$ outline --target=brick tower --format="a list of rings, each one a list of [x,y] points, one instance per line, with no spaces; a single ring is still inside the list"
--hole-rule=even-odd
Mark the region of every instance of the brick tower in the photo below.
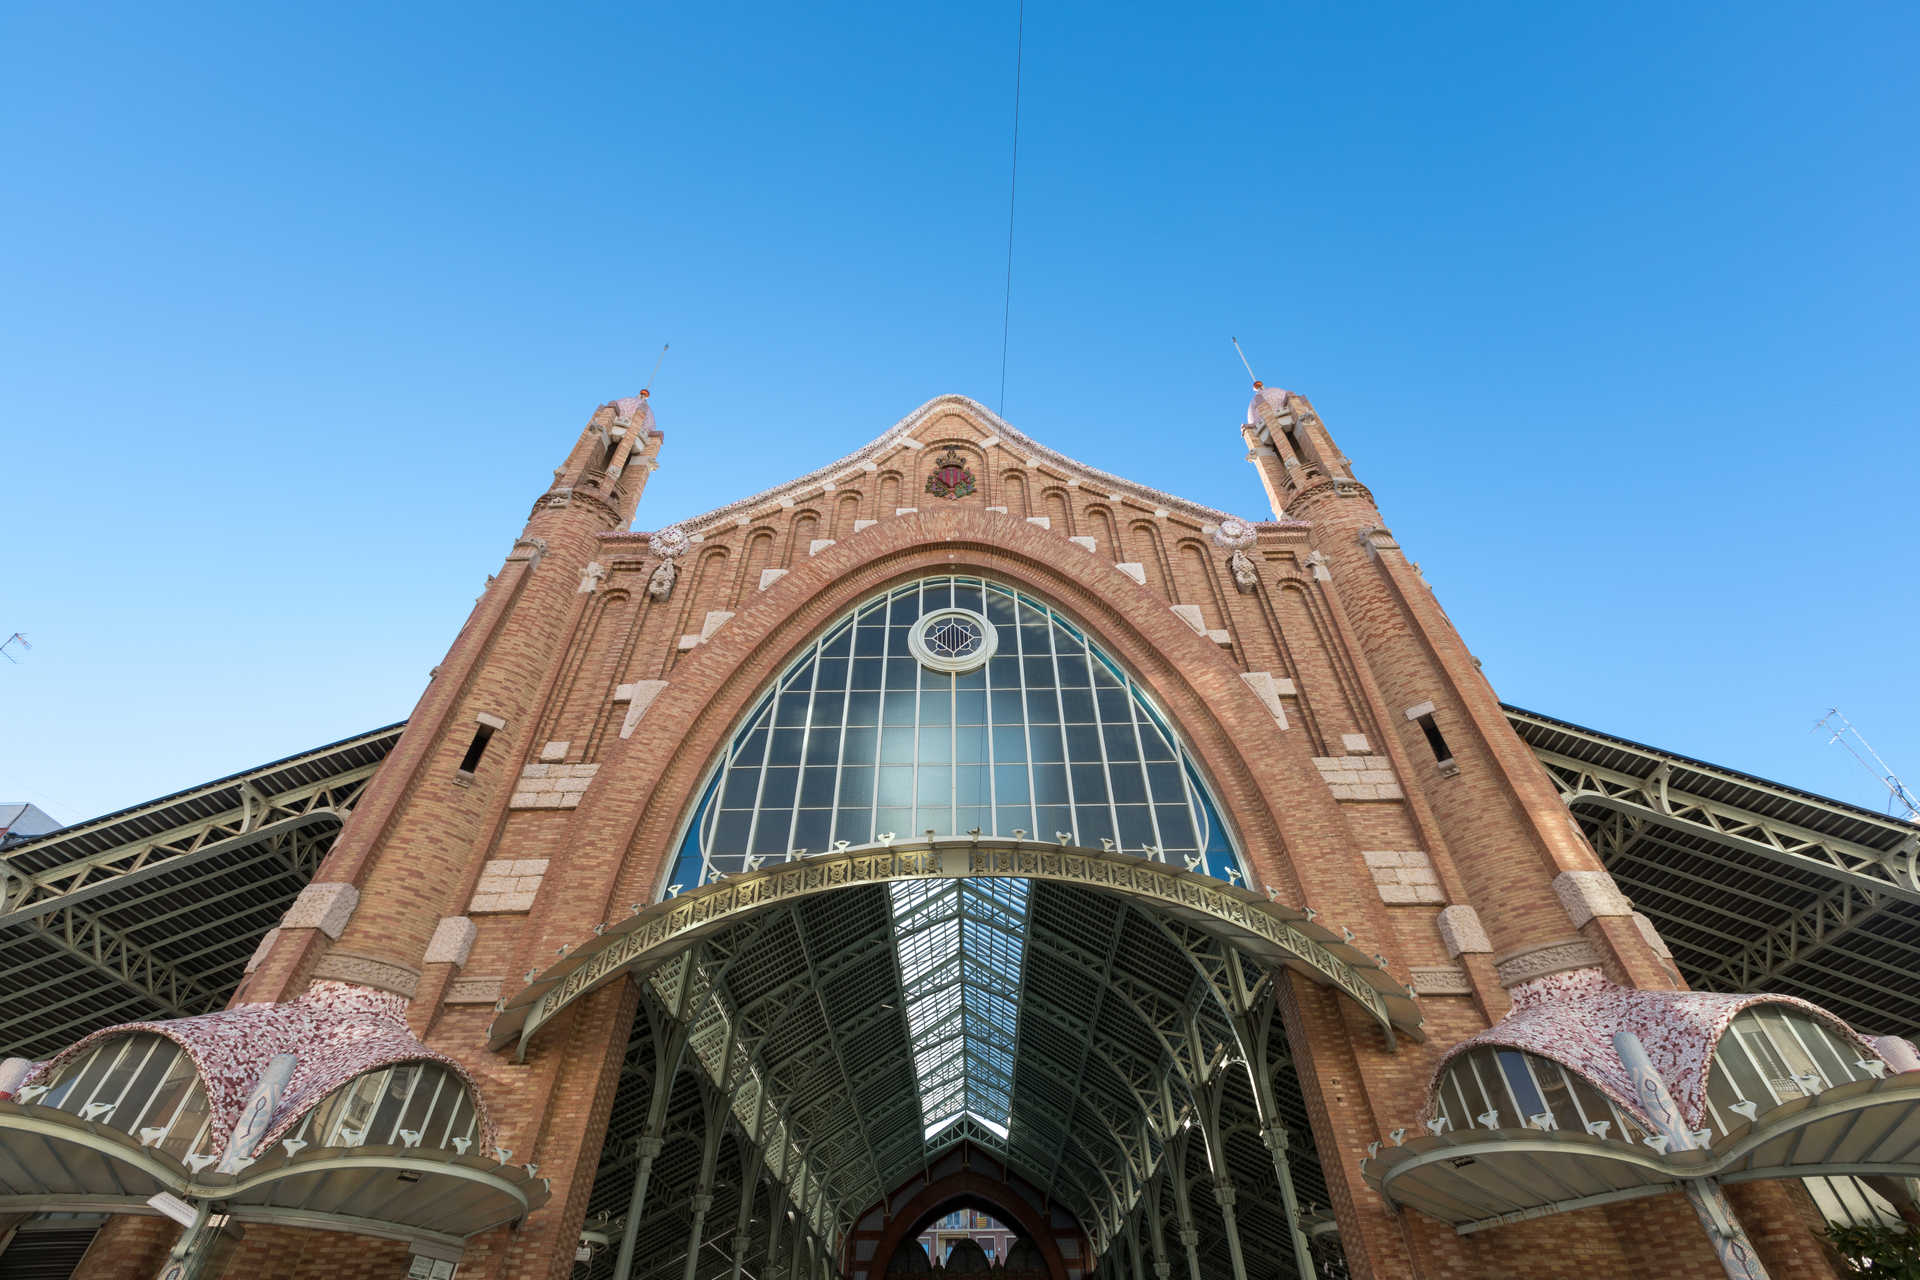
[[[1274,506],[1271,521],[1241,520],[1063,457],[961,396],[933,399],[856,453],[788,483],[656,533],[627,532],[664,442],[645,393],[597,408],[478,602],[314,881],[261,945],[228,1013],[95,1033],[49,1062],[0,1069],[0,1106],[45,1114],[34,1131],[132,1161],[188,1213],[116,1220],[79,1274],[401,1276],[846,1276],[869,1280],[930,1265],[915,1237],[955,1206],[991,1212],[1022,1244],[991,1264],[1013,1280],[1090,1276],[1831,1276],[1793,1177],[1848,1163],[1896,1173],[1916,1158],[1892,1136],[1869,1158],[1790,1139],[1816,1115],[1891,1134],[1920,1091],[1904,1042],[1871,1043],[1802,1001],[1686,993],[1655,931],[1615,886],[1310,403],[1259,383],[1240,432]],[[189,1135],[132,1084],[104,1103],[105,1056],[134,1045],[200,1083],[205,1124]],[[1762,1097],[1747,1065],[1784,1054]]]

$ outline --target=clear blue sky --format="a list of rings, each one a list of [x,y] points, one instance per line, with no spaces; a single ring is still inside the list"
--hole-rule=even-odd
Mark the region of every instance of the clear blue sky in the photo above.
[[[654,402],[670,439],[638,524],[655,528],[841,455],[942,391],[998,401],[1015,5],[220,5],[12,3],[0,17],[0,423],[7,466],[0,632],[25,631],[36,648],[0,673],[0,792],[73,821],[403,717],[592,407],[636,388],[670,339]],[[1267,380],[1310,393],[1504,697],[1539,710],[1878,807],[1875,783],[1808,728],[1833,703],[1920,781],[1920,707],[1914,691],[1915,411],[1920,21],[1911,5],[1304,6],[1029,4],[1006,416],[1082,460],[1254,517],[1266,512],[1236,430],[1247,387],[1226,339],[1237,333]]]

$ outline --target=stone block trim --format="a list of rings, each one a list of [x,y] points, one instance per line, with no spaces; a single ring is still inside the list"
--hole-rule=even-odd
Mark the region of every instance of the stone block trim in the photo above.
[[[624,739],[630,737],[650,706],[669,683],[662,680],[642,680],[618,686],[613,701],[628,703],[628,709],[618,736]]]
[[[350,920],[359,900],[359,891],[355,886],[345,883],[313,883],[302,890],[281,921],[281,928],[318,928],[331,939],[338,940]]]
[[[1365,755],[1371,752],[1370,742],[1366,735],[1354,733],[1343,733],[1341,737],[1342,746],[1348,754],[1359,755]]]
[[[1530,946],[1496,958],[1496,976],[1502,987],[1510,988],[1520,983],[1551,974],[1575,969],[1596,968],[1602,964],[1602,956],[1595,945],[1583,938],[1573,937]]]
[[[315,967],[312,976],[316,979],[339,981],[395,993],[409,999],[417,993],[420,973],[409,966],[335,950],[323,957]]]
[[[1417,851],[1363,851],[1363,856],[1383,901],[1390,905],[1416,905],[1444,903],[1446,899],[1429,854]]]
[[[1404,798],[1404,793],[1393,770],[1390,758],[1382,755],[1349,755],[1333,757],[1314,757],[1314,763],[1338,800],[1398,800]]]
[[[1444,965],[1424,966],[1416,965],[1411,967],[1414,990],[1421,995],[1472,995],[1471,980],[1464,967],[1457,965]]]
[[[598,764],[559,764],[539,763],[525,766],[509,803],[510,809],[568,809],[577,807],[599,768]]]
[[[1450,957],[1457,958],[1463,954],[1490,954],[1493,949],[1475,908],[1465,905],[1453,905],[1445,908],[1437,915],[1436,924],[1444,945]]]
[[[571,744],[567,741],[548,741],[542,748],[539,754],[539,760],[543,762],[557,762],[564,761]]]
[[[1292,695],[1295,691],[1293,683],[1290,679],[1274,677],[1269,671],[1241,672],[1241,677],[1261,699],[1281,730],[1289,728],[1284,707],[1280,700],[1282,695]]]
[[[1206,636],[1208,631],[1199,606],[1188,604],[1175,604],[1170,606],[1171,611],[1185,622],[1199,635]]]
[[[856,519],[853,523],[853,531],[856,533],[860,532],[866,528],[873,526],[877,521],[870,519]]]
[[[494,859],[486,862],[468,909],[471,914],[530,912],[549,864],[547,859]]]
[[[1144,566],[1138,562],[1116,562],[1115,568],[1142,586],[1146,585]]]
[[[279,926],[268,930],[254,950],[243,971],[243,975],[250,975],[263,963],[278,937],[280,931]]]
[[[1096,552],[1096,543],[1094,538],[1090,536],[1070,536],[1067,540],[1082,547],[1090,553]]]
[[[429,943],[425,956],[425,963],[446,963],[458,966],[464,965],[470,954],[477,935],[477,927],[471,918],[465,915],[441,918]]]
[[[734,611],[724,610],[713,610],[706,614],[701,631],[697,634],[682,635],[678,646],[681,651],[690,650],[707,641],[717,631],[735,616]]]
[[[1631,917],[1636,928],[1651,949],[1662,958],[1671,961],[1673,957],[1671,950],[1660,935],[1653,923],[1646,915],[1636,912]]]
[[[462,977],[451,980],[442,1001],[447,1004],[468,1004],[495,1005],[503,995],[503,980],[499,978],[473,977]]]
[[[818,538],[810,540],[808,556],[818,555],[822,551],[834,545],[837,540],[829,538]]]
[[[1566,871],[1556,876],[1553,882],[1555,892],[1576,928],[1584,927],[1594,917],[1631,916],[1633,911],[1632,905],[1606,871]]]
[[[758,587],[759,590],[764,591],[781,578],[787,575],[789,570],[782,568],[769,568],[761,571]]]

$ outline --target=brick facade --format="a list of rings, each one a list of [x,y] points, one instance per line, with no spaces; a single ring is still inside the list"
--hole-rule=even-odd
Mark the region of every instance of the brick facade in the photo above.
[[[866,595],[927,572],[977,572],[1044,598],[1100,640],[1179,725],[1220,799],[1260,882],[1346,926],[1421,995],[1428,1040],[1392,1049],[1352,1003],[1296,977],[1281,982],[1282,1009],[1347,1253],[1356,1276],[1703,1276],[1719,1272],[1683,1201],[1670,1197],[1466,1235],[1385,1205],[1358,1173],[1366,1144],[1413,1117],[1438,1054],[1507,1010],[1500,964],[1575,939],[1619,982],[1671,986],[1670,972],[1628,919],[1570,912],[1555,877],[1603,871],[1442,610],[1307,402],[1294,396],[1284,425],[1223,426],[1215,443],[1223,459],[1243,445],[1273,496],[1275,514],[1244,539],[1219,536],[1222,516],[1027,445],[973,402],[947,396],[837,466],[685,525],[685,548],[627,529],[665,439],[644,415],[602,406],[538,502],[316,879],[351,888],[285,920],[235,999],[287,1000],[342,958],[371,962],[358,972],[412,974],[410,1023],[430,1045],[470,1065],[501,1121],[501,1145],[529,1154],[554,1181],[551,1201],[523,1224],[471,1242],[461,1276],[568,1276],[636,1002],[629,989],[600,990],[534,1042],[524,1063],[485,1049],[490,996],[511,996],[561,948],[660,895],[677,837],[709,764],[748,705],[805,641]],[[402,1275],[390,1244],[335,1256],[321,1232],[261,1233],[245,1275]],[[1749,1225],[1776,1278],[1830,1276],[1779,1187],[1736,1195],[1773,1220]],[[924,491],[932,460],[952,449],[975,476],[974,493],[949,500]],[[1438,919],[1444,908],[1473,908],[1490,950],[1451,951]],[[151,1257],[154,1228],[144,1222],[115,1225],[126,1256]],[[491,734],[471,771],[461,767],[482,729]],[[1449,755],[1436,757],[1422,716],[1443,736]]]

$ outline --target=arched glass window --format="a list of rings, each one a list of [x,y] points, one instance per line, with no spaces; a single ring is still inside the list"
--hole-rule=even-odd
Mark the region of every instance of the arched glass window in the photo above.
[[[838,619],[781,674],[734,735],[699,802],[669,880],[669,894],[805,850],[819,853],[841,841],[863,845],[888,832],[906,836],[982,833],[1114,848],[1245,884],[1246,878],[1216,805],[1186,748],[1140,686],[1090,638],[1043,602],[1006,585],[971,577],[937,576],[893,588]]]

